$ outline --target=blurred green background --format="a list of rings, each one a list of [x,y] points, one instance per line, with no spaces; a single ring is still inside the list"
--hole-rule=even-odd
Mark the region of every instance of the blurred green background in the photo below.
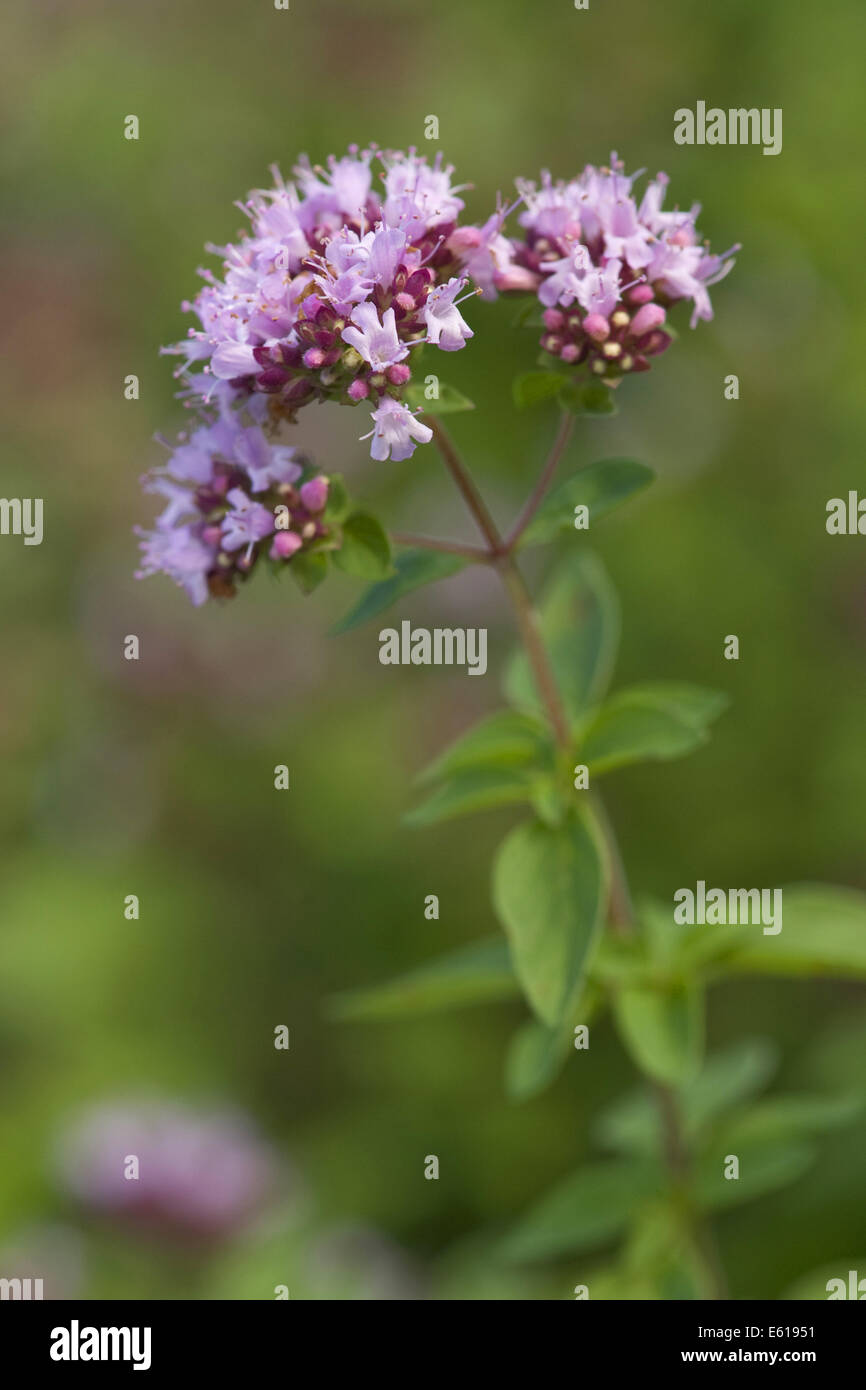
[[[366,1231],[402,1291],[461,1298],[567,1296],[574,1275],[493,1271],[477,1251],[588,1152],[590,1119],[634,1077],[607,1023],[593,1036],[593,1067],[570,1066],[546,1095],[521,1107],[502,1095],[502,1056],[524,1010],[505,1004],[394,1025],[332,1025],[323,1010],[330,993],[375,982],[495,929],[488,898],[488,859],[512,818],[505,812],[420,833],[401,827],[414,775],[446,741],[495,704],[510,627],[492,576],[473,572],[404,602],[395,616],[490,628],[493,655],[487,680],[378,665],[377,623],[337,640],[326,633],[356,592],[339,576],[308,601],[262,574],[232,605],[195,611],[166,579],[136,583],[133,525],[154,515],[137,477],[163,456],[151,436],[184,423],[161,346],[187,330],[178,302],[196,291],[204,243],[229,240],[244,221],[232,202],[307,151],[315,162],[353,142],[442,150],[469,183],[468,212],[482,221],[516,175],[569,174],[618,150],[628,167],[670,172],[672,201],[704,203],[700,228],[718,250],[743,242],[737,269],[713,294],[717,318],[681,339],[652,372],[623,384],[618,418],[582,425],[571,459],[630,454],[658,469],[658,484],[593,535],[623,598],[624,630],[618,682],[665,676],[727,689],[734,703],[707,748],[686,762],[619,773],[608,790],[633,886],[667,898],[683,883],[777,884],[807,878],[866,887],[862,817],[866,796],[866,560],[862,539],[827,536],[824,505],[863,479],[863,54],[866,14],[859,0],[792,6],[789,0],[639,1],[497,3],[295,0],[284,14],[266,0],[37,1],[6,12],[3,63],[4,495],[45,498],[44,545],[2,539],[0,987],[0,1247],[18,1249],[54,1230],[82,1251],[76,1290],[86,1296],[270,1297],[277,1281],[306,1297],[388,1297],[369,1272],[313,1256],[330,1232]],[[291,1238],[271,1233],[180,1271],[153,1242],[90,1222],[59,1190],[50,1158],[62,1128],[89,1103],[144,1094],[241,1106],[303,1181],[310,1209]],[[818,1166],[794,1186],[721,1219],[716,1226],[734,1297],[776,1297],[807,1270],[866,1250],[861,1124],[825,1142]],[[506,522],[533,481],[555,424],[546,411],[517,415],[509,381],[535,362],[534,333],[509,331],[514,305],[470,305],[475,340],[448,364],[448,380],[478,403],[453,429],[498,517]],[[850,985],[761,981],[726,985],[711,996],[710,1045],[770,1037],[781,1049],[780,1087],[865,1088],[862,992]],[[307,411],[298,438],[396,528],[473,538],[431,449],[402,464],[373,465],[358,440],[359,413]],[[673,111],[696,103],[784,108],[784,149],[675,147]],[[290,765],[291,792],[273,791],[273,766]],[[740,662],[721,659],[725,634],[740,635]],[[141,661],[122,660],[125,634],[140,635]],[[423,1181],[425,1154],[440,1155],[441,1181]],[[123,920],[127,893],[141,896],[141,920]],[[440,144],[423,141],[426,115],[439,116]],[[124,400],[125,374],[141,377],[141,400]],[[276,1024],[291,1027],[290,1051],[273,1050]],[[742,399],[724,400],[723,378],[738,373]],[[140,141],[122,138],[127,114],[140,117]],[[440,895],[440,921],[423,918],[428,893]]]

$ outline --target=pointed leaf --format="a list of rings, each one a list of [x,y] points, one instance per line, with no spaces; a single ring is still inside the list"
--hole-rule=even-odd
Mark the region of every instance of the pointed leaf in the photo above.
[[[544,1090],[556,1077],[569,1053],[572,1035],[570,1027],[550,1028],[536,1020],[530,1020],[522,1025],[511,1041],[506,1058],[505,1073],[505,1092],[513,1100],[526,1100]]]
[[[520,768],[470,768],[457,773],[435,790],[427,800],[404,817],[404,824],[420,827],[479,811],[530,800],[532,785],[532,778]]]
[[[404,595],[424,585],[449,577],[465,567],[467,561],[461,556],[432,551],[410,549],[403,552],[396,558],[393,575],[376,583],[362,595],[358,602],[333,630],[335,634],[346,632],[388,609]]]
[[[647,1199],[657,1193],[661,1186],[661,1175],[657,1164],[651,1160],[627,1159],[586,1165],[558,1185],[524,1217],[503,1243],[501,1254],[509,1261],[518,1262],[545,1259],[590,1248],[606,1242],[620,1233]]]
[[[587,721],[580,743],[580,757],[587,765],[592,776],[645,759],[665,760],[685,755],[707,740],[706,727],[729,704],[726,696],[691,686],[659,683],[637,686],[614,695]]]
[[[507,943],[498,935],[462,948],[387,983],[370,989],[338,995],[329,1002],[328,1014],[340,1020],[381,1020],[418,1017],[425,1014],[473,1004],[508,998],[520,992],[508,954]]]
[[[784,1187],[797,1180],[814,1163],[815,1147],[809,1143],[771,1142],[746,1146],[738,1142],[736,1132],[732,1131],[698,1162],[695,1189],[699,1204],[706,1210],[730,1208]],[[739,1178],[725,1178],[724,1170],[728,1154],[739,1159]]]
[[[312,553],[301,551],[293,556],[287,567],[291,577],[305,596],[313,592],[326,578],[328,570],[328,562],[326,553]]]
[[[545,766],[549,760],[551,741],[545,727],[533,717],[516,712],[505,710],[484,718],[457,740],[423,771],[418,780],[424,783],[445,777],[462,770],[487,767]]]
[[[866,979],[866,895],[850,889],[814,884],[800,884],[782,889],[782,930],[776,934],[764,934],[760,928],[743,927],[741,944],[726,957],[727,968],[741,972],[800,977],[825,976]]]
[[[551,1027],[559,1023],[583,973],[600,926],[606,891],[606,869],[595,832],[586,814],[574,813],[557,828],[533,820],[516,827],[501,845],[494,862],[493,879],[494,906],[509,938],[515,969],[530,1002],[539,1019]]]
[[[413,410],[420,408],[426,415],[441,415],[475,409],[474,403],[459,391],[440,380],[438,384],[438,395],[432,399],[427,396],[427,386],[423,383],[411,383],[406,389],[406,401]]]
[[[519,547],[546,543],[559,533],[574,533],[575,509],[579,504],[588,507],[590,525],[615,506],[645,488],[655,477],[653,470],[639,462],[622,458],[600,460],[580,470],[552,491],[520,538]]]
[[[684,983],[665,989],[621,989],[614,996],[614,1013],[621,1036],[636,1065],[653,1079],[669,1085],[681,1085],[695,1076],[701,1065],[704,1037],[704,1012],[702,991],[695,986]]]
[[[387,536],[376,518],[364,512],[355,512],[344,521],[342,528],[342,544],[333,554],[334,563],[337,568],[356,577],[369,580],[379,580],[393,574],[390,546]]]

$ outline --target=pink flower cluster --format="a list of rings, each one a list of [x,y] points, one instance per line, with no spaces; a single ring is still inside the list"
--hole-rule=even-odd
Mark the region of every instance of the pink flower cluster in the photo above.
[[[214,249],[224,258],[221,278],[203,269],[204,287],[186,308],[196,314],[202,326],[168,351],[182,355],[192,395],[209,400],[216,382],[225,383],[229,397],[240,404],[258,392],[268,398],[270,418],[294,421],[298,409],[311,402],[328,400],[372,406],[371,454],[375,459],[404,459],[431,436],[402,399],[411,375],[411,350],[426,342],[449,352],[461,349],[472,334],[458,307],[468,283],[462,243],[455,235],[464,205],[440,156],[431,164],[422,156],[351,147],[346,157],[329,159],[327,169],[300,162],[293,182],[286,184],[275,170],[275,187],[253,193],[242,206],[251,228],[237,243]]]
[[[231,594],[265,551],[273,562],[288,563],[303,551],[337,549],[342,533],[327,523],[328,480],[276,439],[280,421],[294,422],[300,408],[316,400],[368,407],[372,458],[405,460],[433,433],[410,404],[411,360],[423,343],[457,352],[473,334],[459,307],[470,294],[536,293],[543,309],[542,349],[555,362],[616,386],[625,374],[649,369],[650,359],[670,346],[666,310],[680,299],[693,303],[692,324],[712,316],[708,289],[731,270],[735,248],[718,257],[699,241],[695,223],[699,209],[663,211],[668,177],[659,173],[639,202],[616,154],[607,168],[589,167],[570,181],[517,182],[519,196],[512,208],[500,207],[483,225],[460,223],[464,202],[443,159],[354,147],[322,168],[301,160],[288,184],[276,172],[274,188],[253,193],[241,206],[251,227],[236,243],[212,249],[223,257],[222,275],[203,269],[204,286],[187,308],[201,324],[167,351],[181,357],[182,396],[200,415],[200,423],[173,448],[169,463],[146,477],[144,487],[167,502],[152,531],[139,530],[143,555],[139,576],[163,571],[183,587],[194,603]],[[518,208],[522,236],[506,235],[506,220]]]
[[[225,409],[216,420],[200,424],[190,435],[182,435],[167,464],[143,478],[144,489],[163,498],[166,504],[152,531],[136,528],[141,539],[142,563],[137,578],[162,571],[184,588],[194,604],[201,605],[209,595],[231,597],[237,581],[248,577],[263,552],[280,565],[304,550],[328,548],[332,538],[325,516],[329,485],[327,477],[314,474],[293,448],[272,443],[259,425],[244,425],[238,414]]]
[[[648,370],[651,358],[669,347],[672,338],[665,328],[668,307],[683,299],[693,301],[692,323],[713,317],[708,289],[731,271],[736,246],[721,255],[713,255],[697,236],[696,221],[701,206],[663,211],[668,178],[662,173],[649,183],[639,203],[632,194],[636,175],[627,176],[615,153],[608,168],[587,167],[577,179],[554,182],[546,172],[540,183],[517,181],[523,209],[519,216],[524,238],[511,242],[512,264],[500,267],[500,284],[528,275],[544,308],[543,350],[569,367],[581,366],[612,386],[630,372]]]

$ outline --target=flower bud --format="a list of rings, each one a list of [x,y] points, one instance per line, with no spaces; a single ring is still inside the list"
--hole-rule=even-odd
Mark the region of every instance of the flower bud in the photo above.
[[[610,336],[610,325],[605,317],[597,313],[591,313],[584,319],[582,327],[585,333],[597,342],[604,342]]]
[[[641,305],[650,302],[654,297],[654,291],[652,287],[646,283],[642,283],[627,292],[627,298],[629,303],[636,305]]]
[[[269,553],[272,559],[288,559],[302,547],[301,537],[291,531],[281,531],[276,534]]]
[[[635,337],[641,337],[659,327],[665,322],[666,316],[665,310],[659,305],[654,303],[646,303],[636,313],[631,324],[631,331]]]
[[[540,283],[541,278],[536,272],[516,264],[511,264],[504,270],[495,270],[494,275],[494,286],[501,291],[534,291]]]
[[[369,394],[369,388],[366,381],[360,378],[357,378],[349,385],[347,393],[351,400],[358,402],[366,398]]]
[[[256,386],[261,392],[270,393],[279,391],[289,379],[287,373],[280,367],[271,367],[257,375],[255,379]]]
[[[410,368],[404,363],[396,363],[387,369],[387,376],[392,385],[399,386],[403,385],[410,379],[411,373]]]
[[[327,502],[329,485],[328,480],[324,475],[320,475],[301,485],[300,494],[302,505],[311,513],[316,513],[323,510]]]
[[[553,332],[558,332],[564,328],[566,321],[566,317],[560,310],[553,308],[547,308],[543,314],[543,321],[546,327]]]

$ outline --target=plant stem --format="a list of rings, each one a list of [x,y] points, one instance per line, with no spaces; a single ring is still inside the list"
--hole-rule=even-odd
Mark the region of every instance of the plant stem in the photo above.
[[[530,496],[505,540],[506,549],[511,551],[533,518],[552,482],[560,460],[570,440],[574,426],[574,416],[569,412],[562,411],[557,435],[542,472]]]
[[[540,478],[507,538],[504,542],[487,507],[451,439],[436,417],[426,417],[441,455],[487,543],[487,551],[476,551],[474,557],[495,565],[503,580],[538,691],[560,748],[568,751],[572,743],[567,716],[546,649],[529,590],[512,553],[515,543],[533,517],[549,487],[562,454],[571,436],[572,420],[564,415],[555,441]],[[675,1091],[667,1085],[652,1084],[662,1128],[663,1153],[673,1192],[683,1196],[694,1250],[700,1261],[708,1299],[718,1300],[728,1298],[726,1280],[711,1231],[692,1208],[689,1193],[691,1165]],[[635,919],[628,882],[616,835],[600,797],[593,795],[596,816],[606,842],[610,871],[608,920],[612,930],[624,937],[635,933]],[[450,543],[426,542],[430,547],[464,553],[472,547],[455,547]]]
[[[536,686],[543,702],[559,746],[568,750],[572,743],[567,717],[543,640],[535,610],[525,580],[512,556],[504,555],[498,560],[497,565],[512,605],[520,635],[531,667]]]
[[[411,547],[426,549],[442,553],[459,555],[477,563],[491,563],[490,552],[486,549],[457,542],[447,541],[412,534],[396,532],[392,534],[392,539],[399,544]]]
[[[489,552],[493,555],[498,555],[502,548],[502,539],[494,522],[470,475],[461,460],[447,431],[436,416],[424,416],[423,420],[433,432],[433,436],[440,453],[467,505],[488,545]]]

